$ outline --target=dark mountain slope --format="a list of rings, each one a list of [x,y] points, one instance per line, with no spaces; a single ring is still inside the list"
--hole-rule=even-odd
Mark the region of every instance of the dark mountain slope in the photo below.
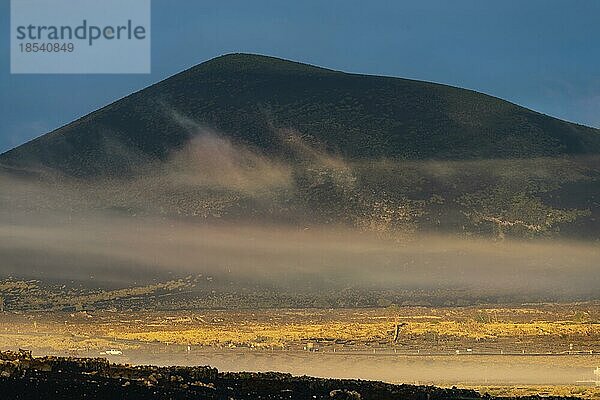
[[[113,103],[74,122],[0,156],[0,187],[11,187],[11,196],[0,194],[0,210],[61,208],[69,210],[106,209],[137,215],[172,215],[204,218],[253,219],[299,224],[340,224],[387,235],[425,230],[501,237],[570,236],[600,239],[600,131],[552,118],[487,95],[448,86],[396,78],[349,74],[264,56],[236,54],[215,58]],[[44,180],[30,181],[38,167],[60,173],[47,175]]]
[[[292,128],[334,153],[351,160],[381,158],[421,160],[430,159],[524,158],[555,155],[600,153],[600,132],[596,130],[551,118],[496,98],[471,91],[442,85],[396,78],[349,74],[269,57],[243,54],[232,54],[210,60],[109,105],[55,131],[0,156],[0,163],[18,166],[40,164],[74,176],[103,176],[117,174],[149,160],[164,159],[174,150],[181,148],[195,132],[173,117],[174,113],[216,130],[272,156],[286,155],[277,133],[278,128]]]

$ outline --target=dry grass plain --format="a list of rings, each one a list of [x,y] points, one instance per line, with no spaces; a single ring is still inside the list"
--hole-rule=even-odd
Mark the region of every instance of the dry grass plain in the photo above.
[[[579,303],[575,304],[544,304],[512,306],[438,308],[418,307],[395,307],[364,309],[290,309],[175,311],[110,311],[106,310],[74,312],[0,312],[0,350],[23,348],[33,350],[34,354],[97,356],[109,349],[117,349],[133,357],[125,361],[134,363],[141,359],[154,363],[194,363],[198,359],[190,358],[190,350],[208,363],[215,359],[220,369],[226,368],[232,358],[242,368],[252,369],[257,364],[249,361],[240,362],[251,352],[261,363],[261,369],[282,369],[289,364],[298,364],[292,373],[329,374],[325,369],[310,369],[305,362],[321,357],[333,374],[344,370],[344,366],[356,362],[352,369],[358,377],[364,370],[366,378],[394,381],[413,376],[408,382],[446,384],[451,381],[443,380],[444,368],[464,368],[463,375],[455,375],[452,382],[496,395],[571,395],[592,399],[600,398],[600,388],[590,383],[575,384],[581,375],[592,377],[591,368],[600,365],[600,303]],[[530,371],[535,382],[535,374],[558,374],[560,384],[516,385],[510,382],[519,370]],[[485,365],[485,381],[471,380],[468,371],[480,372],[480,365]],[[419,365],[431,372],[417,375],[411,365]],[[497,384],[486,380],[502,375],[507,384]],[[388,366],[388,371],[379,370],[379,364]]]
[[[0,348],[16,347],[82,350],[99,349],[109,346],[133,347],[143,343],[160,343],[223,348],[228,347],[303,349],[310,343],[310,348],[323,350],[388,350],[431,353],[466,352],[477,354],[489,353],[600,354],[600,305],[592,303],[578,304],[552,304],[515,307],[473,307],[449,308],[393,307],[369,309],[282,309],[228,311],[159,311],[113,312],[104,310],[92,312],[10,312],[0,313]]]

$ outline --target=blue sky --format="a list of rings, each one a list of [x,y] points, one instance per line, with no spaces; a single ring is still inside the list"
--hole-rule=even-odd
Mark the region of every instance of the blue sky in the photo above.
[[[9,55],[9,0],[0,0],[0,108],[0,152],[16,146],[126,95],[203,61],[229,52],[247,52],[271,55],[351,72],[397,76],[444,83],[476,90],[506,99],[547,114],[600,128],[600,0],[495,0],[426,0],[404,1],[306,0],[271,1],[255,0],[152,0],[152,73],[148,75],[11,75]]]

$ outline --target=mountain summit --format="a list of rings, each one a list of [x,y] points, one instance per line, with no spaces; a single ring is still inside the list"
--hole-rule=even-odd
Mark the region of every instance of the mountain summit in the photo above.
[[[181,148],[193,136],[173,118],[173,112],[268,153],[277,153],[281,150],[275,131],[280,128],[296,130],[320,143],[330,151],[350,159],[386,158],[408,160],[459,160],[489,158],[499,159],[600,153],[600,131],[549,117],[488,95],[449,86],[405,79],[345,73],[271,57],[247,54],[229,54],[205,62],[124,98],[0,156],[0,163],[14,165],[40,164],[74,176],[98,176],[120,173],[140,160],[164,159],[174,150]]]

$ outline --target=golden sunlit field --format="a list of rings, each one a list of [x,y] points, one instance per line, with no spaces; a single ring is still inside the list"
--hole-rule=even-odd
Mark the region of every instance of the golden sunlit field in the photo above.
[[[143,343],[153,342],[194,346],[302,349],[309,345],[311,349],[332,350],[377,350],[414,351],[429,353],[467,352],[472,353],[489,353],[600,354],[600,306],[593,304],[571,304],[567,305],[540,305],[515,308],[489,307],[446,308],[394,307],[374,309],[334,309],[230,311],[144,311],[136,312],[86,311],[70,313],[4,313],[0,315],[0,345],[3,349],[16,347],[45,348],[60,350],[90,350],[113,346],[131,348]]]
[[[285,371],[293,374],[350,378],[357,376],[396,383],[415,383],[467,387],[499,396],[552,395],[570,395],[592,399],[600,398],[600,388],[594,385],[593,367],[600,366],[600,305],[593,303],[549,304],[497,307],[459,307],[453,308],[397,307],[366,309],[288,309],[177,311],[144,311],[14,312],[0,313],[0,350],[30,349],[36,354],[106,357],[116,362],[168,365],[213,365],[222,370]]]

